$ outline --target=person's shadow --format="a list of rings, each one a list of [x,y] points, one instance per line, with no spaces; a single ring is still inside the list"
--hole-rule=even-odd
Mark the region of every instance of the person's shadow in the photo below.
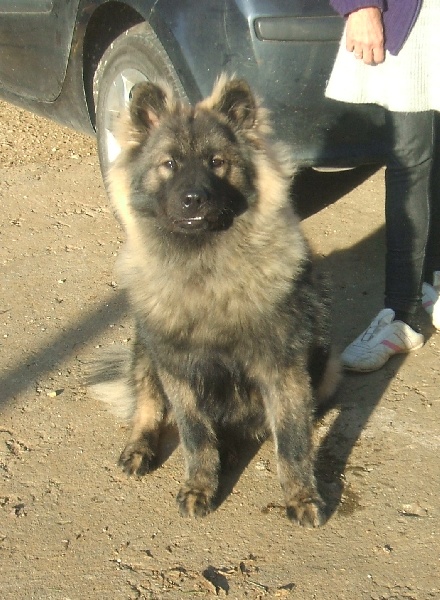
[[[380,371],[362,374],[345,372],[332,407],[336,415],[324,437],[320,441],[317,452],[316,473],[320,492],[326,502],[329,517],[339,508],[344,491],[344,476],[352,451],[385,393],[388,386],[406,359],[407,355],[394,356]],[[318,267],[329,273],[332,282],[333,300],[334,339],[340,351],[357,336],[380,307],[384,287],[385,233],[383,225],[349,248],[331,253],[320,260]],[[350,171],[330,173],[307,171],[294,183],[294,198],[298,212],[304,219],[334,202],[372,176],[379,167],[369,166]],[[420,308],[420,318],[426,339],[434,332],[425,312]]]

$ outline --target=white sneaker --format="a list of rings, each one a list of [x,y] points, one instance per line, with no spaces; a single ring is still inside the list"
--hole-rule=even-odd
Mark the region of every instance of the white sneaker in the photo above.
[[[395,314],[392,309],[383,309],[372,322],[369,327],[344,350],[341,356],[341,361],[344,367],[349,370],[364,372],[374,371],[382,367],[392,355],[402,353],[407,353],[421,348],[424,343],[424,336],[414,331],[410,326],[403,322],[394,320]]]
[[[422,288],[422,306],[431,317],[432,323],[436,330],[440,330],[440,271],[435,271],[433,279],[433,286],[427,283],[423,283]]]

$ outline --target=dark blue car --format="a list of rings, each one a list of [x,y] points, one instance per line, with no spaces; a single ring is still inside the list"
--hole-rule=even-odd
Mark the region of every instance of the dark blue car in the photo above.
[[[344,23],[331,9],[327,0],[0,0],[0,97],[81,131],[97,135],[101,165],[104,171],[119,150],[113,136],[115,117],[127,101],[132,85],[142,79],[167,79],[181,96],[193,103],[209,93],[216,78],[222,72],[246,78],[271,111],[276,135],[289,142],[298,161],[307,165],[322,166],[351,166],[381,160],[385,141],[383,112],[376,106],[355,107],[324,99],[324,92]]]

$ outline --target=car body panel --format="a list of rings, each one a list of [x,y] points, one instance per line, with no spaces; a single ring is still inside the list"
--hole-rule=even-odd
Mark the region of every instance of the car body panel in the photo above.
[[[219,72],[224,71],[245,77],[262,98],[273,114],[276,135],[290,144],[297,160],[302,163],[326,166],[348,166],[381,160],[386,151],[387,142],[383,109],[375,106],[353,106],[324,98],[325,85],[331,70],[342,32],[343,20],[333,12],[326,0],[304,2],[291,0],[268,1],[264,0],[240,0],[220,3],[215,0],[205,0],[203,12],[193,0],[181,0],[176,8],[175,0],[159,0],[151,19],[161,18],[170,29],[196,82],[195,86],[201,97],[208,94]],[[305,29],[313,36],[313,41],[304,41]],[[261,32],[267,32],[273,39],[261,39]],[[199,99],[190,95],[192,101]]]
[[[246,78],[272,113],[276,135],[290,143],[298,163],[324,166],[348,166],[381,160],[386,148],[383,110],[373,106],[355,107],[324,98],[325,84],[332,67],[344,21],[331,10],[328,0],[220,0],[125,0],[121,2],[106,0],[0,0],[0,97],[85,132],[93,133],[94,110],[91,86],[93,70],[106,47],[118,33],[119,28],[145,20],[150,23],[174,65],[189,100],[195,102],[209,93],[214,82],[221,72]]]
[[[65,77],[79,0],[1,0],[0,5],[0,81],[2,86],[14,93],[35,101],[52,102],[59,96]]]

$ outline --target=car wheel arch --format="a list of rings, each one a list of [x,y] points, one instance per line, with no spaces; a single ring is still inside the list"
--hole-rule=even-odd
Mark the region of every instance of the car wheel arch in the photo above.
[[[149,23],[143,22],[125,31],[112,42],[103,54],[94,75],[93,86],[93,97],[96,110],[96,130],[100,165],[105,181],[107,170],[120,151],[120,147],[117,133],[118,126],[117,117],[125,110],[130,97],[131,88],[140,81],[167,81],[175,91],[180,98],[187,100],[187,95],[181,79],[160,40]]]
[[[135,25],[145,22],[145,17],[127,4],[114,1],[109,1],[97,7],[87,21],[83,42],[83,60],[82,69],[84,90],[89,114],[92,125],[95,129],[96,123],[95,105],[93,95],[93,81],[96,70],[103,55],[112,42],[125,32]]]

